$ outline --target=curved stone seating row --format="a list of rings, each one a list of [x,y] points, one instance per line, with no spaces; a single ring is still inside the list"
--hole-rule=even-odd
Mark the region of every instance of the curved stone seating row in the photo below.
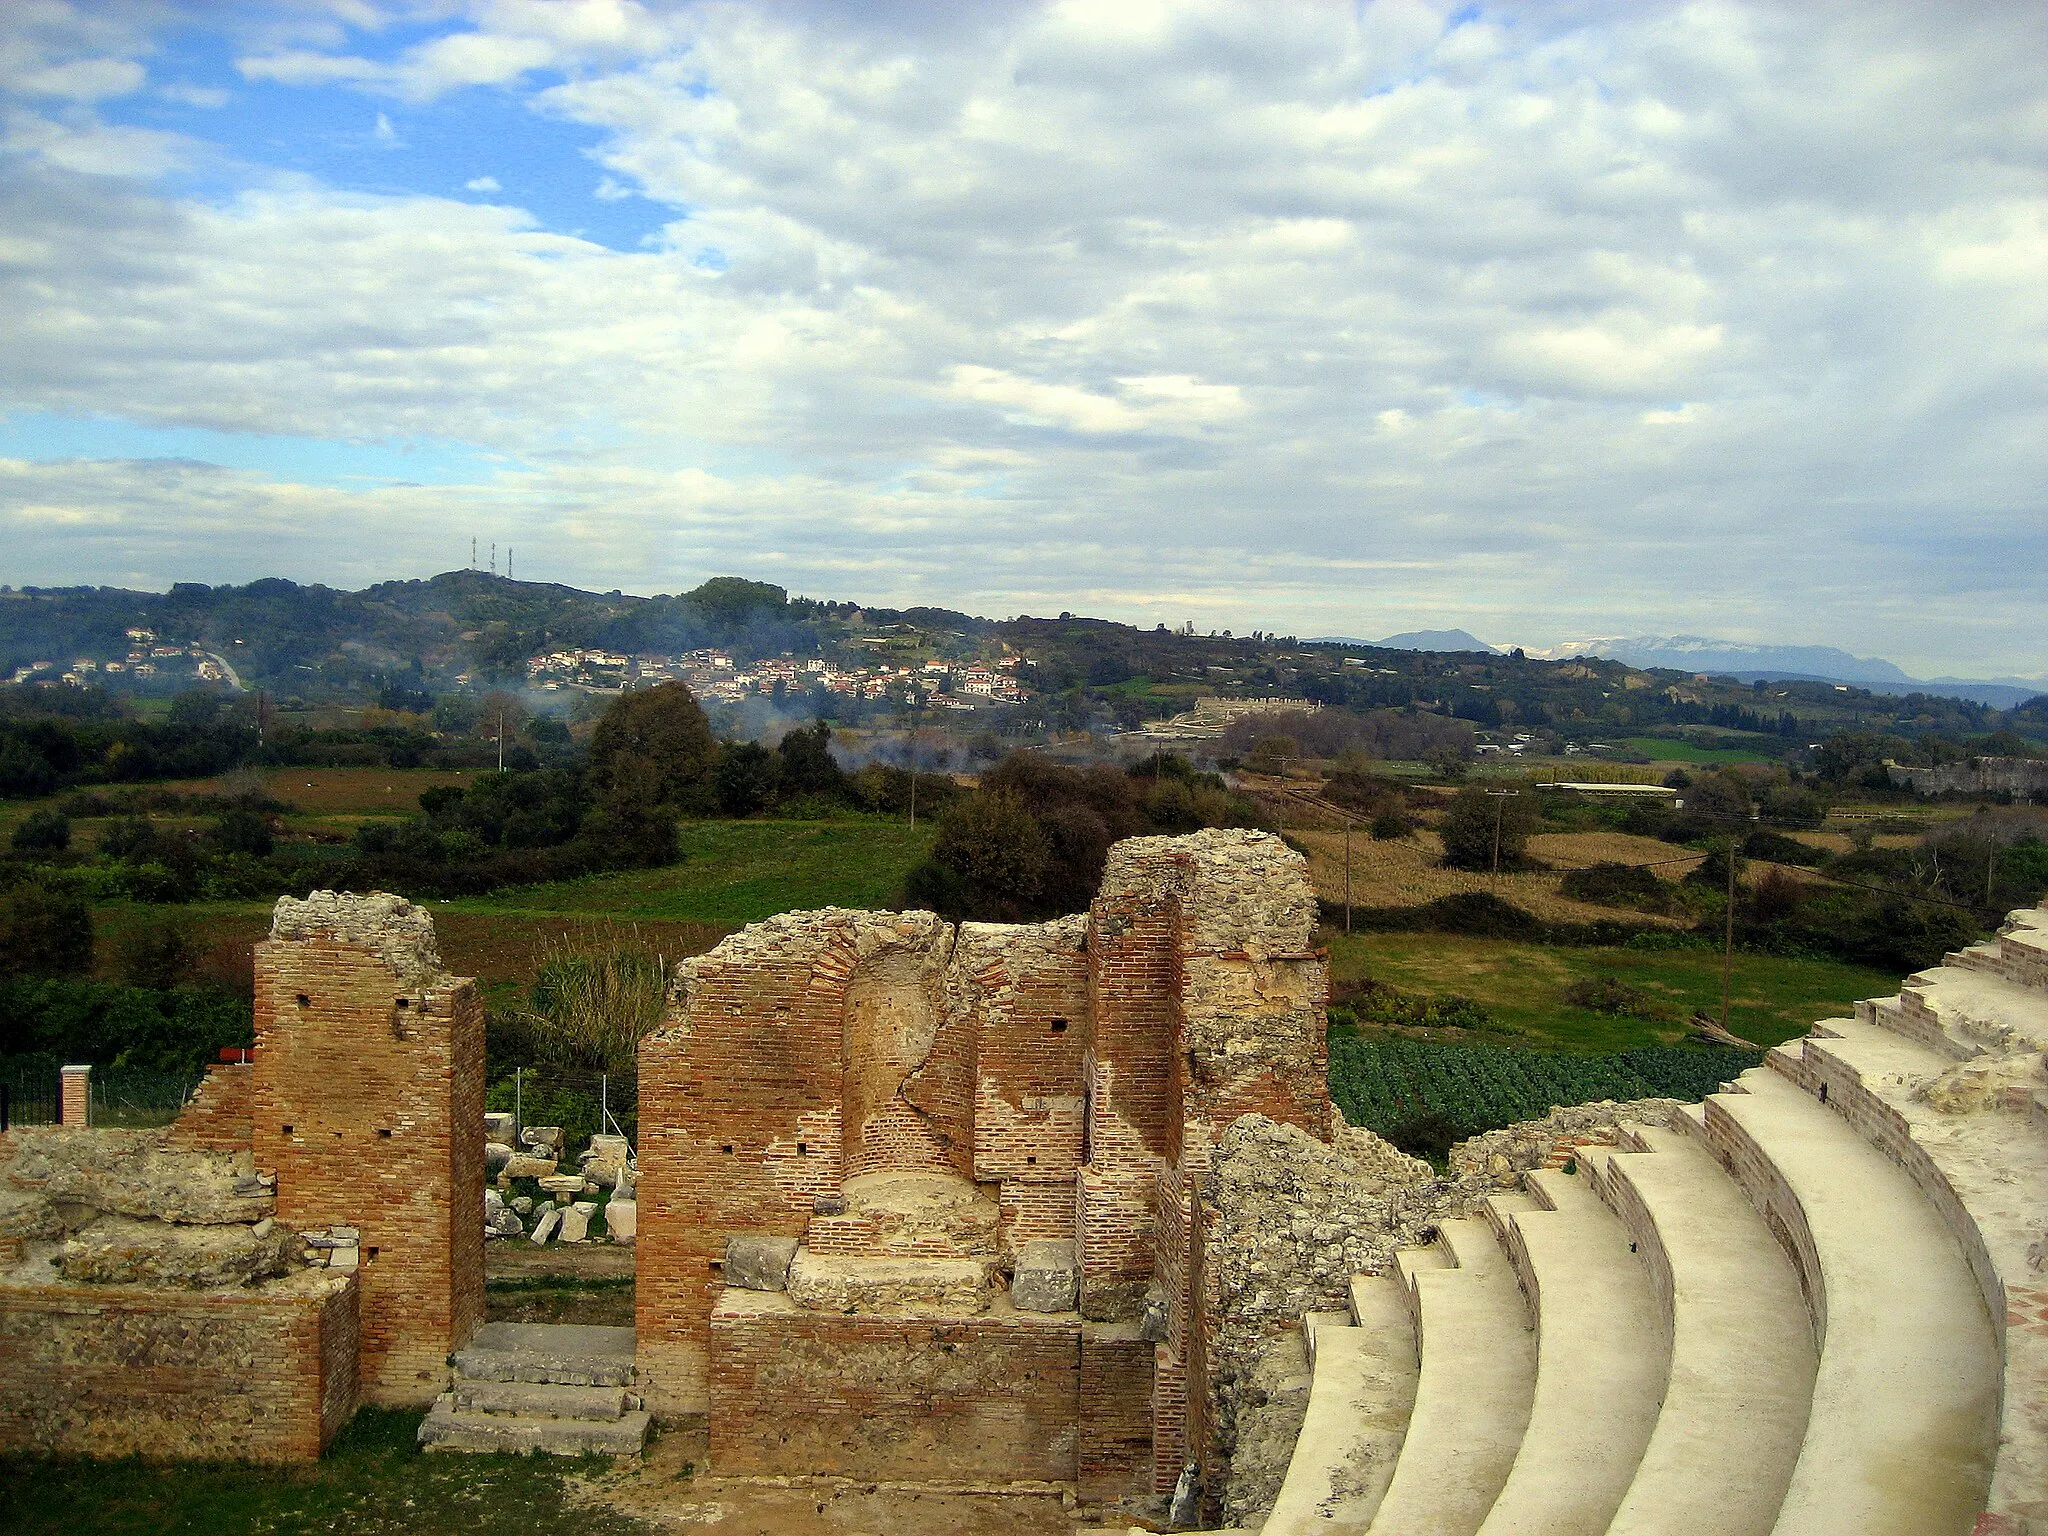
[[[2048,1531],[2048,913],[2015,913],[2001,934],[1787,1047],[1668,1126],[1629,1130],[1618,1148],[1582,1148],[1574,1170],[1531,1173],[1523,1193],[1492,1198],[1484,1217],[1445,1223],[1433,1248],[1397,1254],[1395,1275],[1354,1281],[1352,1324],[1318,1328],[1309,1415],[1267,1532],[1391,1536],[2021,1536]],[[1401,1414],[1412,1359],[1412,1408]]]

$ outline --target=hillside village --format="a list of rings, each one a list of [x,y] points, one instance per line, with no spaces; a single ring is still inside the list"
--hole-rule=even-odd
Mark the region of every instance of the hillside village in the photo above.
[[[846,698],[899,700],[912,706],[969,712],[988,703],[1022,703],[1028,693],[1015,676],[1023,658],[1010,653],[984,663],[934,660],[913,666],[835,664],[819,657],[798,657],[787,651],[775,656],[740,661],[731,650],[701,649],[673,656],[577,648],[534,655],[524,664],[528,683],[544,692],[618,693],[634,687],[683,681],[699,699],[739,703],[755,697],[800,698],[820,690]]]

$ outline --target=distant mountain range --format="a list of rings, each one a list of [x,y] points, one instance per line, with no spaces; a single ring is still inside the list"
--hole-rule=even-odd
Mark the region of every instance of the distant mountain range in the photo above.
[[[1349,644],[1375,648],[1440,653],[1471,653],[1502,654],[1501,650],[1460,629],[1405,632],[1377,640],[1369,640],[1347,636],[1329,636],[1313,637],[1314,643]]]
[[[1860,657],[1836,647],[1768,645],[1683,635],[1590,638],[1546,647],[1523,647],[1526,656],[1543,661],[1594,655],[1640,668],[1663,668],[1737,678],[1744,684],[1760,680],[1803,680],[1858,685],[1894,694],[1922,691],[2008,709],[2048,693],[2048,676],[1975,679],[1945,676],[1919,680],[1885,659]],[[1463,629],[1410,631],[1373,641],[1347,636],[1316,637],[1323,642],[1425,652],[1503,654],[1506,648],[1485,642]]]

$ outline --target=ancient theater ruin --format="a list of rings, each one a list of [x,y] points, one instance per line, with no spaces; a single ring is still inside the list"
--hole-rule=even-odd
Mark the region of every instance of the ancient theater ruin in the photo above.
[[[1344,1123],[1326,1094],[1326,964],[1302,859],[1266,833],[1215,831],[1117,844],[1089,912],[1037,925],[949,924],[927,913],[807,911],[760,922],[676,968],[663,1023],[641,1043],[638,1160],[608,1174],[637,1182],[636,1327],[598,1330],[483,1322],[483,1025],[474,985],[442,970],[427,913],[387,894],[283,900],[257,961],[254,1059],[217,1067],[175,1126],[154,1132],[45,1127],[0,1136],[0,1451],[291,1461],[315,1458],[361,1401],[428,1408],[420,1439],[437,1449],[637,1450],[652,1417],[709,1426],[709,1479],[1057,1491],[1087,1520],[1266,1530],[1269,1536],[1654,1536],[2041,1536],[2048,1531],[2048,913],[2014,912],[1996,936],[1788,1045],[1702,1103],[1582,1104],[1463,1143],[1439,1171]]]
[[[1085,1497],[1173,1489],[1203,1428],[1204,1307],[1196,1192],[1217,1135],[1234,1117],[1256,1112],[1324,1139],[1331,1131],[1324,1037],[1325,959],[1312,945],[1317,910],[1299,857],[1266,833],[1207,832],[1117,844],[1089,913],[1040,925],[948,924],[927,913],[799,912],[761,923],[680,967],[668,1022],[642,1044],[638,1346],[641,1387],[655,1412],[709,1412],[714,1460],[735,1471],[1077,1481]]]

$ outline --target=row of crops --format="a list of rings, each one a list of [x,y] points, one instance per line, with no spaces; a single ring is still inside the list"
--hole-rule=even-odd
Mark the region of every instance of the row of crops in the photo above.
[[[1407,1149],[1441,1155],[1450,1142],[1548,1114],[1552,1108],[1594,1101],[1667,1097],[1696,1101],[1762,1060],[1761,1053],[1725,1047],[1659,1046],[1601,1055],[1440,1044],[1402,1039],[1363,1039],[1338,1036],[1330,1040],[1331,1093],[1352,1124],[1366,1126]]]

